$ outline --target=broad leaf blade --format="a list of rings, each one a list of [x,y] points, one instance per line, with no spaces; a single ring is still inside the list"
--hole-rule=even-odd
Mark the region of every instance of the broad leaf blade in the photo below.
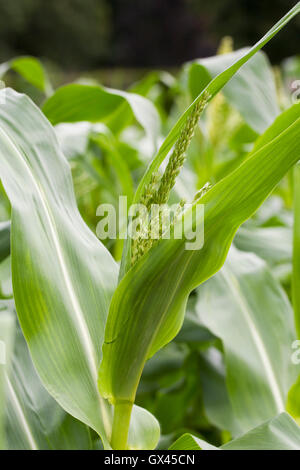
[[[280,227],[254,227],[249,228],[241,227],[238,231],[234,240],[235,246],[242,251],[254,253],[267,262],[270,267],[274,267],[285,264],[291,263],[292,255],[292,232],[290,228],[278,226]]]
[[[217,448],[202,440],[190,434],[186,434],[180,437],[170,448],[170,450],[256,450],[300,450],[300,428],[287,413],[283,413],[253,429],[242,436],[218,448]]]
[[[300,285],[300,239],[300,167],[299,162],[294,168],[293,178],[294,176],[294,218],[293,241],[293,261],[292,284],[292,294],[295,322],[297,333],[299,338],[300,332],[300,291],[299,293]],[[287,409],[300,424],[300,374],[298,379],[291,389],[288,398]],[[293,348],[294,348],[292,356],[293,363],[296,365],[300,365],[300,341],[298,340],[293,343]]]
[[[169,450],[181,450],[185,451],[190,450],[219,450],[218,448],[197,437],[187,433],[183,435],[178,439],[170,446]]]
[[[157,111],[153,104],[147,99],[134,93],[126,92],[119,90],[104,88],[99,85],[70,84],[60,88],[46,101],[43,107],[44,113],[53,125],[61,123],[72,123],[80,121],[99,122],[104,122],[116,133],[120,132],[134,117],[137,121],[144,129],[146,133],[151,140],[155,151],[159,132],[160,119]]]
[[[243,436],[232,441],[220,447],[224,450],[300,450],[300,428],[290,416],[286,413],[281,413],[281,414],[250,431]]]
[[[225,356],[227,386],[233,410],[233,415],[243,433],[285,410],[285,405],[289,389],[297,377],[297,369],[290,359],[292,342],[295,338],[292,309],[289,300],[280,285],[274,279],[265,263],[253,254],[240,252],[232,248],[222,270],[197,289],[198,298],[196,312],[201,321],[211,332],[222,340]],[[228,427],[231,432],[235,431]]]
[[[88,427],[66,413],[48,393],[42,384],[33,366],[25,340],[18,326],[16,336],[11,370],[7,382],[7,403],[6,410],[7,420],[6,425],[7,447],[14,450],[74,449],[92,449],[91,433]]]
[[[11,355],[13,349],[14,331],[14,318],[11,311],[6,305],[1,303],[0,306],[0,449],[6,448],[5,429],[5,415],[7,392],[6,379],[9,372]]]
[[[110,298],[117,282],[118,266],[106,249],[87,227],[79,214],[74,196],[70,169],[60,150],[52,127],[37,107],[25,96],[6,88],[5,93],[5,103],[0,110],[0,146],[1,178],[12,206],[12,259],[14,294],[18,316],[35,366],[47,390],[67,412],[96,430],[101,437],[105,447],[109,448],[112,412],[108,403],[99,396],[97,381],[105,325]],[[148,413],[147,426],[150,433],[157,429],[157,421]],[[139,411],[134,409],[132,426],[139,427],[139,421],[135,422],[135,416]],[[140,445],[143,433],[139,432],[139,443],[132,442],[133,447]],[[149,441],[146,435],[145,447]]]
[[[293,272],[292,279],[293,301],[295,320],[298,336],[300,336],[300,164],[297,164],[294,168],[294,220],[293,243]]]
[[[12,206],[12,257],[14,292],[18,315],[36,367],[47,389],[68,412],[92,427],[105,439],[110,427],[109,411],[99,396],[95,380],[100,359],[100,348],[110,298],[116,282],[117,266],[107,251],[88,229],[82,220],[76,206],[69,167],[58,146],[51,126],[29,99],[10,90],[5,90],[6,102],[0,112],[0,143],[1,177]]]

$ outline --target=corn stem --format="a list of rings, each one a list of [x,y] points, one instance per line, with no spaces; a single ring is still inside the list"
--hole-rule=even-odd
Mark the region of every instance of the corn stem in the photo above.
[[[112,430],[111,445],[114,450],[125,450],[128,448],[127,444],[131,415],[133,404],[129,402],[118,402],[115,404],[114,411],[113,426]]]

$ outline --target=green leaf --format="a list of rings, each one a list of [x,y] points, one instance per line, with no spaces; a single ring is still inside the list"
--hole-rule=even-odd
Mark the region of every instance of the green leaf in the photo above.
[[[4,222],[0,222],[0,262],[4,260],[10,253],[10,221],[6,221]]]
[[[69,161],[83,155],[87,152],[88,148],[89,141],[93,134],[102,133],[110,133],[109,129],[105,125],[101,123],[93,124],[92,123],[83,121],[84,122],[68,123],[62,123],[55,126],[55,132],[61,148],[64,155]]]
[[[127,163],[120,153],[118,147],[117,140],[108,127],[101,123],[93,124],[86,122],[79,122],[75,123],[58,124],[55,128],[55,132],[58,138],[62,150],[66,158],[70,160],[82,157],[85,162],[88,162],[88,147],[91,141],[97,144],[101,149],[106,151],[109,157],[109,161],[111,165],[115,170],[121,184],[122,190],[122,195],[128,196],[128,203],[129,205],[133,197],[133,181]]]
[[[281,414],[264,423],[240,437],[220,447],[224,450],[300,450],[300,428],[290,416],[286,413],[281,413]]]
[[[300,337],[300,164],[297,164],[294,168],[294,220],[293,243],[293,271],[292,280],[293,302],[296,328],[297,328],[298,337]]]
[[[224,364],[224,358],[221,352],[215,348],[210,348],[205,352],[200,354],[198,359],[199,369],[199,376],[202,387],[203,401],[205,413],[210,423],[222,430],[230,431],[232,436],[239,436],[242,432],[240,425],[233,412],[232,402],[231,402],[226,384],[226,372]]]
[[[240,437],[218,448],[224,450],[300,450],[300,428],[290,416],[286,412],[281,414],[257,427]],[[176,441],[170,448],[170,450],[219,450],[217,448],[198,438],[190,434],[185,434]]]
[[[23,77],[27,81],[39,90],[48,94],[51,92],[51,86],[45,71],[40,61],[34,57],[26,56],[18,57],[0,66],[0,77],[2,77],[9,69],[13,70]]]
[[[158,422],[150,412],[140,407],[136,406],[133,408],[133,412],[131,422],[128,439],[128,445],[129,449],[134,450],[140,450],[155,449],[159,440],[160,436],[160,426]]]
[[[290,228],[284,227],[258,227],[260,228],[253,227],[249,228],[241,227],[235,236],[234,243],[237,248],[243,251],[253,252],[258,256],[266,261],[270,267],[275,267],[279,265],[291,263],[292,255],[292,232]]]
[[[99,376],[99,385],[102,394],[114,403],[125,400],[133,402],[140,377],[146,360],[176,335],[182,324],[188,296],[191,291],[218,271],[225,261],[230,245],[239,226],[255,212],[288,170],[299,158],[300,117],[282,133],[281,120],[287,118],[283,113],[273,124],[281,133],[271,141],[249,156],[242,165],[207,192],[197,203],[204,205],[205,215],[205,242],[202,250],[186,250],[185,239],[162,240],[158,243],[132,267],[120,283],[112,299],[106,327],[102,361]],[[200,213],[193,226],[199,228],[203,222],[203,214]],[[184,213],[184,219],[191,218],[192,208]]]
[[[293,353],[294,361],[296,365],[300,364],[300,343],[299,339],[300,331],[300,291],[299,293],[300,285],[300,239],[300,165],[298,164],[293,168],[294,198],[294,218],[293,241],[293,261],[292,284],[292,293],[295,322],[298,338],[293,345],[294,349]],[[300,423],[300,374],[297,381],[289,392],[287,407],[288,410],[296,420]]]
[[[204,94],[208,94],[212,98],[218,93],[241,68],[252,57],[267,43],[296,15],[300,12],[300,2],[298,2],[286,15],[269,30],[267,34],[239,59],[227,69],[211,81],[182,115],[173,127],[164,141],[155,157],[149,166],[137,190],[133,203],[138,203],[143,192],[146,186],[149,182],[153,173],[157,171],[163,161],[166,157],[178,138],[185,123],[197,103],[202,99]],[[127,241],[124,246],[123,257],[120,272],[120,280],[130,267],[130,261],[131,255],[130,248],[131,244]]]
[[[7,448],[12,450],[75,449],[92,449],[91,433],[88,427],[66,413],[48,393],[42,384],[33,366],[25,340],[18,326],[16,334],[12,365],[7,382],[7,402],[6,411],[7,421],[6,426]],[[12,311],[13,304],[6,303]],[[6,305],[2,300],[1,305]]]
[[[259,52],[246,64],[241,68],[223,89],[223,93],[228,102],[239,111],[242,116],[252,129],[260,134],[266,130],[272,123],[279,113],[275,84],[272,70],[267,58],[264,53]],[[188,82],[191,95],[194,100],[208,84],[211,80],[227,69],[244,55],[250,49],[242,49],[237,51],[223,55],[219,55],[195,61],[187,66]]]
[[[14,333],[14,318],[9,308],[4,304],[0,302],[0,449],[4,449],[6,447],[5,430],[4,421],[5,417],[6,399],[7,392],[6,387],[6,378],[9,372],[11,355],[13,347]]]
[[[300,374],[298,378],[298,379],[294,385],[291,388],[288,395],[287,405],[286,406],[287,410],[293,417],[297,422],[300,426]],[[297,348],[297,349],[293,352],[295,356],[296,364],[300,364],[300,344],[296,340],[295,344]]]
[[[29,99],[8,89],[6,93],[6,101],[0,112],[0,144],[1,178],[12,206],[12,264],[15,302],[21,325],[32,355],[34,364],[45,386],[66,411],[95,429],[104,439],[109,432],[110,419],[108,407],[100,399],[95,382],[100,358],[99,347],[101,343],[110,297],[116,282],[117,267],[110,255],[84,224],[78,212],[73,192],[70,170],[59,149],[53,130],[42,114]]]
[[[148,136],[151,140],[155,151],[156,147],[160,124],[159,116],[153,104],[147,99],[136,94],[102,87],[98,85],[71,84],[59,88],[45,103],[43,107],[43,112],[53,125],[61,123],[84,121],[97,122],[104,122],[113,132],[117,133],[121,131],[134,117],[143,128]]]
[[[187,433],[183,435],[178,439],[170,446],[169,450],[181,450],[185,451],[190,450],[219,450],[218,448],[210,444],[205,441],[190,434]]]
[[[7,299],[13,297],[12,288],[12,284],[11,263],[11,259],[9,255],[6,259],[1,262],[0,263],[0,299]]]
[[[295,338],[292,309],[286,294],[273,277],[265,262],[253,254],[240,252],[232,248],[223,268],[197,290],[198,298],[196,312],[203,325],[222,340],[225,355],[226,371],[226,381],[233,412],[233,416],[243,433],[285,410],[285,405],[289,389],[294,382],[299,371],[291,361],[291,346]],[[235,429],[228,427],[231,432],[235,435]]]
[[[109,448],[112,409],[100,396],[97,387],[97,376],[109,302],[117,281],[118,267],[107,250],[85,225],[78,212],[73,191],[70,169],[60,150],[52,127],[37,107],[25,96],[7,89],[0,93],[5,93],[5,103],[0,110],[0,146],[1,178],[12,206],[12,262],[14,294],[18,316],[35,366],[47,390],[67,412],[96,430],[101,437],[105,447]],[[156,422],[153,417],[148,423],[156,427]]]

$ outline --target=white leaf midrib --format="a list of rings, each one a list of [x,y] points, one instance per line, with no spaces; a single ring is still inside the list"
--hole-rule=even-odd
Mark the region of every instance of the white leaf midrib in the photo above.
[[[39,450],[38,444],[37,444],[31,431],[30,426],[26,418],[25,414],[23,410],[20,402],[10,381],[8,377],[6,376],[7,389],[7,393],[9,397],[17,418],[18,418],[19,423],[24,432],[29,445],[32,450]]]
[[[249,327],[249,330],[251,334],[265,370],[268,381],[270,385],[270,389],[279,413],[285,411],[285,404],[281,389],[279,385],[266,349],[254,322],[253,322],[251,314],[240,290],[238,281],[230,271],[230,277],[236,282],[229,282],[229,274],[227,268],[223,266],[223,277],[226,283],[233,294],[240,308]]]

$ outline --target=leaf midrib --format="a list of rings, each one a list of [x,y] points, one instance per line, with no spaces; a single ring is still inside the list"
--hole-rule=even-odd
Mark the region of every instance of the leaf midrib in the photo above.
[[[225,267],[223,268],[222,276],[233,295],[235,300],[244,316],[258,353],[265,370],[272,394],[279,413],[285,411],[285,404],[283,396],[275,374],[267,351],[258,331],[254,322],[253,323],[251,312],[248,307],[247,302],[244,297],[244,296],[239,287],[239,282],[232,272]],[[230,277],[233,282],[229,282],[229,277]]]
[[[35,440],[30,428],[29,423],[28,423],[20,402],[10,381],[8,377],[6,375],[7,391],[8,395],[10,398],[13,405],[13,409],[14,409],[20,424],[26,436],[29,445],[32,450],[39,450],[39,447]]]

